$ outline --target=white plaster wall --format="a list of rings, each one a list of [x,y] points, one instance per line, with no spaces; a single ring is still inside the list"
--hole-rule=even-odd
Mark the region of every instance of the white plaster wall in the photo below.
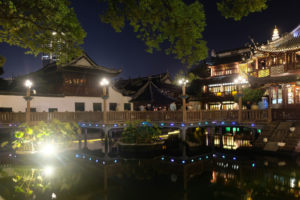
[[[102,110],[103,108],[103,99],[100,97],[82,97],[76,96],[54,97],[50,97],[34,96],[31,102],[31,107],[36,109],[37,112],[44,112],[42,111],[48,112],[48,108],[57,108],[59,112],[64,112],[66,111],[71,112],[75,112],[75,102],[81,102],[85,103],[85,111],[93,111],[93,103],[102,103]],[[26,102],[22,96],[10,95],[0,95],[0,107],[7,107],[12,108],[13,112],[25,112],[26,106]],[[124,103],[128,103],[131,98],[124,96],[120,93],[115,90],[111,87],[109,87],[109,97],[107,100],[107,109],[109,109],[109,103],[117,103],[117,111],[124,111]],[[133,109],[133,105],[131,105],[131,109]],[[25,91],[24,94],[25,96]]]

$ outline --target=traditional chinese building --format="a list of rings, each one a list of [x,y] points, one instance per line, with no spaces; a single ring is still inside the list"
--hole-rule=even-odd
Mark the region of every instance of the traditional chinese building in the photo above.
[[[259,46],[255,45],[255,53],[252,58],[255,67],[250,74],[249,81],[254,88],[261,87],[268,88],[268,93],[272,101],[272,107],[278,108],[287,107],[300,107],[300,25],[293,30],[280,36],[277,28],[275,27],[271,41]]]
[[[235,82],[245,70],[247,71],[248,62],[251,56],[251,52],[249,48],[240,48],[237,49],[215,53],[212,53],[211,57],[207,60],[207,64],[210,69],[211,73],[210,77],[198,80],[199,84],[203,86],[203,93],[206,95],[202,95],[200,101],[202,101],[205,106],[201,108],[212,110],[228,110],[235,109],[237,106],[234,100],[234,95],[236,95],[238,91],[238,85],[241,85],[243,87],[247,86],[247,81],[239,82]]]
[[[168,72],[167,73],[159,74],[150,76],[124,80],[121,79],[115,82],[114,87],[117,91],[121,92],[125,96],[131,96],[131,101],[134,105],[134,110],[139,110],[139,106],[142,105],[146,106],[148,103],[152,106],[159,107],[164,107],[164,106],[168,108],[171,103],[176,101],[181,105],[181,101],[179,98],[181,91],[179,87],[172,84],[172,80]]]
[[[85,52],[83,55],[64,65],[57,65],[56,62],[50,62],[39,70],[35,72],[22,76],[16,78],[9,83],[6,88],[2,88],[0,92],[0,111],[23,112],[25,111],[26,103],[22,96],[25,96],[26,89],[24,85],[25,80],[29,79],[33,82],[32,93],[33,99],[31,103],[31,110],[38,112],[48,111],[51,112],[56,111],[61,112],[70,111],[68,112],[81,111],[102,111],[103,103],[103,89],[99,84],[100,78],[112,78],[118,75],[122,71],[104,67],[96,64]],[[113,111],[122,111],[125,109],[132,109],[129,100],[132,98],[124,96],[118,92],[111,86],[108,87],[108,110]]]

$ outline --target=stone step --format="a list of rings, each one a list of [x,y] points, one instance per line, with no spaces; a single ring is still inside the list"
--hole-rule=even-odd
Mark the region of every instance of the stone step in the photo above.
[[[277,142],[269,142],[265,145],[264,150],[267,151],[273,151],[274,152],[278,150],[278,147]]]

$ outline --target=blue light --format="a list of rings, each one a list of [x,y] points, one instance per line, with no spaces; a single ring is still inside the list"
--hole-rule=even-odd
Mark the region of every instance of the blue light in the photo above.
[[[233,156],[233,160],[236,160],[238,158],[234,157]]]
[[[201,156],[200,158],[199,156],[198,160],[202,160]]]
[[[183,123],[182,122],[181,127],[184,127],[186,125]]]
[[[114,124],[114,127],[117,127],[118,125],[119,124]]]
[[[92,126],[92,124],[89,124],[89,126]]]
[[[105,127],[105,124],[103,124],[102,127]]]
[[[83,155],[82,158],[85,159],[85,155]]]
[[[220,123],[223,125],[226,123],[223,121]]]
[[[117,163],[119,161],[115,159],[114,162],[115,163]]]
[[[255,163],[252,163],[251,166],[254,167],[255,167]]]
[[[75,154],[75,157],[78,158],[79,158],[79,154]],[[11,154],[10,155],[11,157]]]
[[[165,160],[165,158],[163,157],[161,157],[161,160]]]
[[[236,122],[232,122],[232,125],[236,125]]]
[[[193,123],[191,123],[190,126],[193,126]]]
[[[206,125],[209,123],[206,121],[205,124]]]
[[[172,158],[169,160],[172,162],[176,161]]]
[[[194,160],[194,159],[192,159],[191,161],[193,164]]]
[[[171,123],[170,126],[174,126],[174,123]]]
[[[206,160],[207,159],[210,157],[206,156]]]
[[[96,128],[97,127],[100,125],[96,124]]]
[[[164,126],[164,123],[159,124],[162,126]]]
[[[83,123],[82,126],[83,126],[87,125]]]
[[[89,160],[91,161],[92,159],[90,156]]]
[[[187,162],[184,160],[182,160],[182,164],[185,164]]]
[[[256,125],[253,123],[250,125],[253,127]]]
[[[96,163],[98,163],[98,160],[96,160]]]
[[[198,124],[200,127],[201,123],[201,122],[199,122]]]
[[[102,164],[105,165],[105,161],[102,161]]]
[[[211,123],[215,124],[218,122],[214,121]]]
[[[225,155],[222,155],[222,158],[225,159],[226,158]]]
[[[216,154],[213,154],[213,157],[216,157]]]

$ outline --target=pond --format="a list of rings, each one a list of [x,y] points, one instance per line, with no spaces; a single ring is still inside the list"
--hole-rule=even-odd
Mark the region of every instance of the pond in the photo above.
[[[254,156],[244,155],[231,152],[212,152],[189,156],[159,156],[147,159],[127,159],[119,157],[114,158],[97,156],[90,156],[81,152],[69,152],[61,153],[58,157],[50,158],[36,156],[22,157],[11,155],[6,160],[2,159],[0,178],[0,199],[11,200],[21,200],[32,199],[45,200],[49,199],[74,200],[93,200],[106,199],[110,200],[131,199],[172,199],[176,200],[186,199],[190,200],[197,199],[239,199],[243,200],[260,199],[300,199],[300,180],[299,159],[292,157],[279,157],[258,155]]]

